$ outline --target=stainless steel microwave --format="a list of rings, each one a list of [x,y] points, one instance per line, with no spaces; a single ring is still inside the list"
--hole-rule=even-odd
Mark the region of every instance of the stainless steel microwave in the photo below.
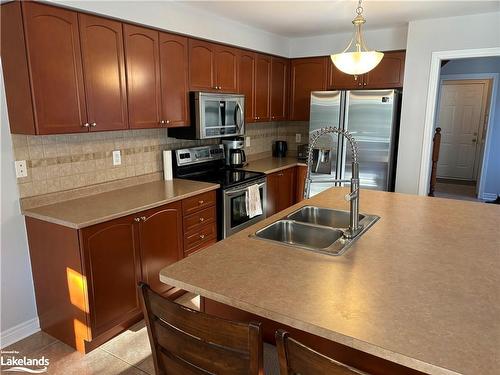
[[[183,128],[182,127],[169,129],[169,136],[184,139],[205,139],[238,136],[244,135],[245,119],[244,112],[245,96],[240,94],[230,94],[199,92],[190,92],[191,119],[191,126]]]

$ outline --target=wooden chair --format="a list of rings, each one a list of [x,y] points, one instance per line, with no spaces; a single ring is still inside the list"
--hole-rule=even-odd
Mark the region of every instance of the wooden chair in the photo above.
[[[260,323],[243,323],[226,320],[193,310],[170,301],[151,290],[147,284],[139,283],[140,297],[151,346],[156,375],[177,375],[228,374],[263,375],[263,356],[262,335]]]
[[[276,342],[279,360],[280,370],[280,375],[322,375],[326,374],[331,375],[340,375],[365,374],[364,372],[357,370],[323,355],[289,337],[289,334],[283,330],[278,330],[276,333]]]

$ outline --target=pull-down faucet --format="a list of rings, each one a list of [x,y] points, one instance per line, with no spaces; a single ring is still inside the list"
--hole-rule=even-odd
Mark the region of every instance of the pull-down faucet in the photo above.
[[[311,183],[314,182],[350,182],[350,193],[345,195],[345,200],[350,202],[350,223],[349,228],[345,233],[346,238],[353,238],[364,228],[359,225],[359,174],[358,151],[357,143],[351,133],[345,130],[340,129],[336,127],[324,127],[313,132],[310,137],[310,143],[308,155],[307,170],[306,185],[304,191],[304,197],[309,199]],[[313,162],[313,149],[320,137],[332,133],[336,133],[341,135],[346,138],[350,145],[352,153],[352,175],[350,180],[334,179],[329,179],[313,180],[311,177],[311,169]]]

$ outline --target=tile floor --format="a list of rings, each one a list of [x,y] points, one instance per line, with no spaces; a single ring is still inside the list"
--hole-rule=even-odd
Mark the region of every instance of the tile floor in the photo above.
[[[44,356],[50,360],[47,373],[51,374],[100,375],[154,375],[154,368],[147,331],[143,320],[85,356],[65,344],[41,331],[7,347],[2,350],[2,356],[6,356],[8,351],[16,351],[15,357],[39,358]],[[264,344],[264,363],[265,373],[271,375],[279,375],[278,361],[275,346]],[[199,309],[199,298],[193,294],[187,293],[175,301],[193,309]]]

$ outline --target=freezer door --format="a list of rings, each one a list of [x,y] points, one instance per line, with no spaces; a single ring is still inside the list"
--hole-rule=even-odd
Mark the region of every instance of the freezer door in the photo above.
[[[347,91],[346,96],[346,109],[344,127],[352,133],[358,144],[359,150],[359,160],[360,182],[361,188],[388,191],[391,187],[391,174],[393,158],[395,131],[394,127],[397,104],[397,96],[395,90],[374,90],[366,91]],[[351,178],[352,153],[346,141],[342,156],[344,162],[341,168],[343,178],[347,179]]]
[[[344,93],[340,91],[317,91],[311,93],[310,125],[309,129],[310,133],[323,127],[339,127],[342,122],[343,107],[342,106]],[[340,159],[338,158],[339,144],[339,137],[336,133],[323,136],[318,141],[313,151],[313,164],[311,170],[311,178],[314,180],[325,180],[337,178],[337,172],[340,166]],[[315,183],[311,185],[310,197],[335,185],[332,183]]]

